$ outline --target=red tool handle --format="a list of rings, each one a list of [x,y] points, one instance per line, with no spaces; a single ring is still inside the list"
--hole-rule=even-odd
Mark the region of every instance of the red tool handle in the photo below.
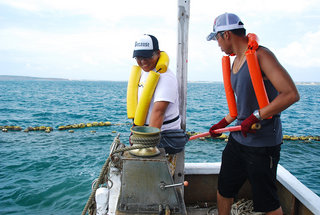
[[[214,133],[219,134],[219,133],[230,132],[237,131],[241,131],[241,125],[237,125],[239,126],[234,126],[223,128],[218,129],[214,130]],[[201,137],[209,136],[211,134],[208,132],[204,132],[206,133],[203,133],[196,135],[190,137],[189,140],[193,140]],[[257,123],[253,124],[251,128],[254,129],[259,129],[261,128],[261,124]]]
[[[189,141],[192,140],[202,137],[208,136],[211,134],[208,132],[204,132],[206,133],[202,133],[195,135],[194,135],[189,138]]]

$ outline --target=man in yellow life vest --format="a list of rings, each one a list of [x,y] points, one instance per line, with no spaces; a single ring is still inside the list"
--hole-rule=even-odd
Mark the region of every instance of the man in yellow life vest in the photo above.
[[[139,125],[143,125],[155,127],[161,129],[161,140],[159,146],[165,149],[166,153],[171,154],[177,153],[183,150],[188,138],[184,131],[181,128],[181,121],[179,115],[179,101],[178,86],[176,76],[168,67],[169,59],[165,52],[160,52],[159,45],[157,38],[152,35],[144,34],[135,41],[133,55],[138,65],[141,69],[140,77],[138,85],[137,97],[138,103],[134,116],[134,124]],[[163,62],[163,59],[167,59],[167,62]],[[155,87],[145,87],[151,85]],[[142,97],[147,94],[149,96]],[[150,78],[151,76],[156,78]],[[145,114],[141,114],[142,111]],[[146,103],[142,105],[141,103]]]
[[[277,194],[276,181],[276,175],[277,167],[280,157],[280,152],[282,141],[282,129],[280,117],[280,113],[291,105],[299,100],[299,95],[295,85],[288,73],[281,65],[275,56],[269,49],[258,45],[254,38],[249,35],[246,37],[246,31],[243,23],[237,15],[229,13],[225,13],[217,17],[214,22],[213,31],[207,38],[208,41],[213,40],[217,41],[221,50],[227,54],[236,56],[230,70],[230,64],[223,67],[226,72],[228,69],[229,82],[225,82],[225,87],[231,85],[232,89],[236,96],[236,101],[227,96],[228,104],[235,104],[229,106],[229,114],[216,124],[211,127],[209,131],[212,137],[218,137],[214,130],[225,127],[235,120],[237,125],[241,125],[241,131],[231,132],[229,136],[228,142],[222,154],[222,161],[218,181],[218,190],[217,195],[219,215],[229,215],[234,198],[245,181],[248,179],[252,188],[254,207],[255,212],[264,212],[269,215],[278,215],[283,214]],[[261,123],[261,129],[256,131],[251,129],[254,123]],[[261,87],[263,84],[265,88],[265,92],[258,91],[255,86]],[[268,100],[265,105],[261,105],[259,101]],[[254,80],[258,76],[260,77]]]

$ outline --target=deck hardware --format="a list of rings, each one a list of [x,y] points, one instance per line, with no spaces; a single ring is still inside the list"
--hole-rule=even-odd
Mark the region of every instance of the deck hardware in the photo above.
[[[162,189],[163,190],[167,188],[181,186],[188,186],[188,181],[184,181],[183,183],[171,184],[169,185],[164,182],[161,182],[159,186],[161,190]]]

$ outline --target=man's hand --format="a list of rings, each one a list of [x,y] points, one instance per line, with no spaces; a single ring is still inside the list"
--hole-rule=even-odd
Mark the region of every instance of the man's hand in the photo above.
[[[220,134],[222,133],[218,134],[214,133],[214,130],[222,128],[224,128],[228,125],[230,124],[225,120],[227,119],[223,118],[221,121],[216,124],[213,125],[209,130],[209,132],[212,138],[214,138],[222,135]]]
[[[253,129],[252,130],[252,125],[260,121],[257,117],[252,114],[249,117],[244,120],[241,124],[241,131],[243,136],[246,137],[247,137],[247,133],[253,133],[257,132]]]

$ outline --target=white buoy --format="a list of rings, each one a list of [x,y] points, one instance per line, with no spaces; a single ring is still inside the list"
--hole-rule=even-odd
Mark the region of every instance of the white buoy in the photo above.
[[[96,215],[107,215],[108,210],[109,196],[109,189],[105,187],[101,187],[97,189],[95,194],[96,206],[97,211]]]

